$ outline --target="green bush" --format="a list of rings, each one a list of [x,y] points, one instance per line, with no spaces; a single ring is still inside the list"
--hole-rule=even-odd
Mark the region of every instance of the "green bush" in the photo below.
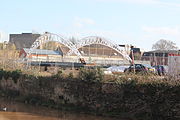
[[[14,82],[17,83],[17,81],[21,75],[22,75],[20,70],[16,70],[11,72],[12,71],[5,71],[2,69],[0,69],[0,81],[3,77],[5,80],[9,80],[7,79],[11,77]]]
[[[4,72],[3,69],[0,69],[0,81],[3,77]]]
[[[74,77],[73,73],[71,71],[68,76],[69,79],[73,79]]]
[[[79,79],[83,81],[90,82],[101,82],[102,81],[104,76],[103,73],[100,68],[91,69],[81,68],[79,72]]]
[[[120,77],[116,78],[116,79],[115,83],[118,84],[128,86],[135,86],[138,82],[138,81],[136,77],[129,78],[131,77]]]
[[[63,72],[64,71],[60,70],[57,72],[58,73],[53,76],[55,78],[63,78]]]
[[[20,78],[21,74],[21,71],[20,70],[16,70],[11,72],[11,76],[15,84],[16,82],[17,84],[17,80]]]
[[[11,72],[9,71],[4,71],[3,74],[4,79],[7,80],[8,80],[8,79],[10,76]]]

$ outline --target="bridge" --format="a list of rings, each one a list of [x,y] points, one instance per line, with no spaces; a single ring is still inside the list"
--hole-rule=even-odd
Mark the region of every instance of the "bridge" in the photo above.
[[[30,50],[27,55],[28,56],[30,55],[32,50],[38,48],[44,44],[49,42],[52,41],[56,42],[66,47],[67,47],[67,51],[63,53],[64,57],[64,61],[65,59],[67,62],[71,62],[74,58],[75,61],[81,62],[78,60],[85,60],[86,63],[89,59],[94,59],[94,61],[99,61],[99,63],[103,62],[103,60],[116,61],[125,61],[129,63],[133,62],[132,61],[128,54],[126,53],[124,49],[117,44],[114,43],[102,37],[96,36],[91,36],[80,39],[78,43],[73,43],[71,40],[61,36],[61,35],[56,34],[52,33],[45,33],[38,38],[37,38],[33,44],[31,45]],[[71,61],[67,61],[69,60],[67,59],[71,60]]]

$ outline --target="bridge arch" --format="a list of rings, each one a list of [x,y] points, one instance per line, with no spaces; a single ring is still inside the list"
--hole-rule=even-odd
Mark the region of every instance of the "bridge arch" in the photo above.
[[[76,48],[77,50],[85,46],[94,44],[98,44],[106,46],[114,50],[118,53],[123,56],[123,58],[130,62],[132,62],[132,60],[129,56],[125,51],[120,48],[122,47],[119,47],[119,45],[113,43],[102,37],[94,36],[89,36],[91,37],[86,37],[80,40],[81,42],[76,44]],[[68,53],[68,55],[74,54],[73,53],[73,52],[71,49]]]
[[[42,45],[43,44],[44,44],[51,41],[57,42],[67,47],[68,49],[69,47],[69,50],[74,52],[79,58],[81,55],[78,50],[77,50],[75,46],[72,42],[67,39],[66,39],[59,35],[52,33],[48,33],[50,32],[46,33],[45,33],[35,40],[35,42],[31,45],[30,49],[30,53],[29,51],[28,55],[31,54],[31,50],[34,49],[35,49]]]

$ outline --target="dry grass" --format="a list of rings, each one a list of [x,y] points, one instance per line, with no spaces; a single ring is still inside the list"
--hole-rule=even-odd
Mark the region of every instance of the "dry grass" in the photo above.
[[[113,82],[120,83],[126,81],[135,81],[137,85],[138,84],[165,84],[174,85],[172,86],[180,85],[180,78],[178,77],[161,76],[153,75],[146,75],[130,74],[124,74],[120,75],[105,75],[105,77],[103,78],[105,78],[103,82]]]

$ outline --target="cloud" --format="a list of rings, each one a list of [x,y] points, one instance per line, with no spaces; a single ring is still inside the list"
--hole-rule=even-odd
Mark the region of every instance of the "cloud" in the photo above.
[[[152,27],[144,26],[142,29],[143,31],[156,34],[165,35],[174,35],[172,36],[176,35],[179,35],[180,33],[180,29],[177,27]]]
[[[81,28],[87,25],[94,25],[95,23],[95,21],[94,20],[89,18],[85,18],[75,17],[74,20],[73,26],[80,28]]]

